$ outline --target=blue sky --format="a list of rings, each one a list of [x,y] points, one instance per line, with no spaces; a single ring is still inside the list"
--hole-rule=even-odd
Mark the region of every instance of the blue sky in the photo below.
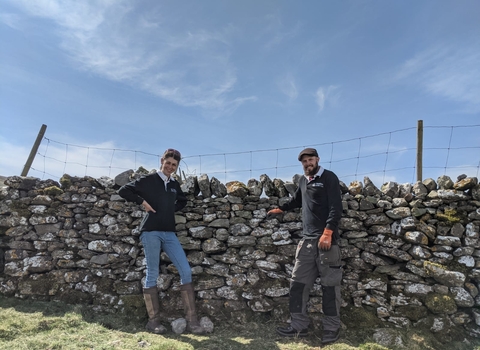
[[[41,124],[48,125],[46,137],[59,143],[42,143],[41,150],[47,157],[36,157],[30,176],[49,178],[45,173],[60,176],[64,171],[72,175],[113,176],[125,169],[140,165],[155,167],[159,163],[140,164],[140,154],[132,166],[129,153],[115,152],[115,170],[76,167],[48,160],[68,158],[69,163],[111,164],[112,152],[95,151],[95,148],[131,150],[159,155],[168,147],[178,148],[185,157],[180,167],[188,174],[212,173],[223,182],[235,179],[245,181],[262,173],[288,180],[302,169],[295,158],[303,146],[333,143],[319,148],[322,163],[332,157],[331,146],[335,149],[334,159],[349,158],[361,152],[396,152],[383,156],[325,164],[347,182],[354,179],[348,174],[414,166],[417,120],[424,120],[426,147],[475,147],[469,150],[462,149],[458,154],[432,151],[428,159],[432,167],[423,177],[435,177],[447,171],[453,177],[462,173],[475,176],[478,168],[456,169],[432,169],[444,166],[480,164],[480,128],[436,129],[432,126],[480,125],[480,2],[475,0],[443,1],[181,1],[105,1],[5,0],[0,7],[0,150],[0,175],[20,175]],[[412,172],[410,168],[405,172],[381,172],[370,176],[378,186],[385,180],[412,182]],[[346,142],[339,142],[377,134],[382,136]],[[91,147],[88,152],[64,144]],[[387,133],[408,128],[413,129],[391,135]]]

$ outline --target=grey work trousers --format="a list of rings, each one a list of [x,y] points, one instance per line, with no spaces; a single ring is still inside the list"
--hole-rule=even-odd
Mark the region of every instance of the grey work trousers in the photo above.
[[[323,296],[322,299],[322,310],[324,314],[322,322],[324,330],[335,331],[340,328],[340,314],[341,296],[340,289],[342,278],[341,253],[338,245],[332,245],[330,250],[326,251],[318,249],[318,238],[316,239],[302,239],[297,246],[295,261],[290,287],[290,298],[289,305],[291,316],[291,326],[299,331],[308,328],[310,320],[307,314],[307,306],[310,291],[316,278],[320,275]]]

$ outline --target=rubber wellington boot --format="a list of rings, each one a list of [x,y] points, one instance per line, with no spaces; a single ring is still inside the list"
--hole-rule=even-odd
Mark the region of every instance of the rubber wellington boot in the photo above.
[[[166,328],[160,323],[161,318],[160,317],[160,309],[157,286],[149,288],[144,288],[143,293],[149,320],[146,326],[147,331],[157,334],[162,334],[166,332]]]
[[[195,299],[195,295],[193,285],[192,283],[188,283],[180,286],[181,295],[184,306],[185,316],[187,323],[187,331],[196,334],[204,334],[205,330],[200,324],[198,320],[196,312]]]

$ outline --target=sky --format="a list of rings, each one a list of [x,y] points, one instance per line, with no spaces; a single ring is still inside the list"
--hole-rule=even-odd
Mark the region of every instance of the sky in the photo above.
[[[206,0],[202,1],[42,0],[3,0],[0,7],[0,176],[20,175],[42,124],[48,127],[28,175],[45,179],[58,179],[65,173],[75,176],[114,176],[128,169],[157,168],[159,157],[167,147],[182,151],[180,171],[187,175],[206,174],[223,182],[235,180],[246,182],[263,174],[288,181],[293,174],[303,172],[296,156],[307,145],[319,149],[321,166],[333,170],[345,184],[368,175],[377,186],[386,181],[415,182],[417,122],[423,120],[424,178],[446,174],[454,178],[461,173],[478,177],[480,165],[480,2],[476,0],[334,1],[234,1]]]

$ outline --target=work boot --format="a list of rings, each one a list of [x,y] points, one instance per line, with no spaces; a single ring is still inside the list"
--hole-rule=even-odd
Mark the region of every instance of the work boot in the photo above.
[[[184,284],[180,286],[181,295],[184,307],[185,314],[185,318],[187,322],[187,331],[196,334],[204,334],[205,330],[200,324],[198,320],[196,312],[195,299],[195,295],[193,286],[192,282],[187,284]]]
[[[160,309],[157,286],[149,288],[144,288],[143,293],[146,307],[149,319],[148,323],[146,325],[146,330],[153,333],[158,334],[162,334],[166,332],[166,328],[160,323]]]
[[[292,327],[293,326],[288,326],[286,327],[277,327],[276,330],[277,334],[278,334],[284,337],[307,337],[308,335],[308,330],[307,328],[299,331]]]
[[[322,341],[322,344],[327,344],[332,343],[338,340],[339,338],[339,329],[335,330],[337,331],[327,331],[329,330],[323,331]]]

